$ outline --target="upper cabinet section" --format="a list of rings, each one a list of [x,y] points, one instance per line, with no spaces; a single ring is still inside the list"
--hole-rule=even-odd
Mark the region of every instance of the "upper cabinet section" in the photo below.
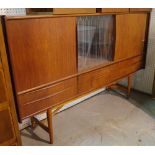
[[[105,64],[112,60],[113,60],[114,48],[114,16],[110,15],[107,15],[103,16],[87,16],[77,17],[77,32],[78,52],[78,69],[79,71],[90,68],[94,67],[101,64]]]
[[[44,18],[24,19],[6,19],[6,29],[7,33],[10,58],[11,58],[12,68],[14,75],[17,92],[22,91],[29,89],[52,82],[71,75],[76,73],[76,64],[77,66],[76,57],[76,18],[74,17],[52,18],[48,18]]]
[[[130,8],[130,12],[151,12],[152,9],[150,8]]]
[[[53,10],[53,14],[85,14],[83,13],[87,14],[92,13],[96,13],[96,8],[54,8]]]
[[[108,13],[118,13],[125,12],[129,12],[129,8],[100,8],[102,9],[97,9],[97,12]]]
[[[144,52],[143,51],[145,40],[145,33],[147,18],[147,14],[126,14],[122,15],[116,15],[116,34],[115,53],[115,60],[123,59],[135,56],[140,55]]]
[[[137,12],[149,12],[153,9],[149,8],[98,8],[97,11],[99,13],[122,13]]]
[[[48,15],[46,14],[61,15],[73,15],[88,14],[86,15],[91,14],[102,13],[102,14],[106,13],[104,14],[118,14],[122,13],[137,12],[149,12],[152,10],[149,8],[29,8],[27,9],[26,10],[27,14],[30,15],[41,15],[45,14]]]
[[[96,8],[30,8],[26,9],[27,14],[39,14],[37,15],[44,14],[52,14],[57,15],[72,14],[90,14],[94,13],[92,14],[96,13]]]

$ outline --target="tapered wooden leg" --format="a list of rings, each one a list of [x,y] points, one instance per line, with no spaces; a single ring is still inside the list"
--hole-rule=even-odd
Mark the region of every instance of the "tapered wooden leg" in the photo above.
[[[127,96],[129,99],[131,92],[131,79],[132,81],[131,76],[130,74],[128,77],[128,91]]]
[[[49,109],[47,111],[47,116],[48,126],[49,136],[50,140],[50,144],[53,144],[53,130],[52,117],[52,111],[53,110]]]
[[[29,118],[31,119],[31,127],[33,130],[36,126],[36,123],[34,119],[32,118],[34,117]]]

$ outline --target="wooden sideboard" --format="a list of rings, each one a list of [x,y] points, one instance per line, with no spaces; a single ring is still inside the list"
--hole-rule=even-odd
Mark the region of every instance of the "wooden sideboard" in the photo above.
[[[10,78],[10,74],[8,65],[8,61],[7,57],[6,52],[3,35],[1,21],[0,22],[0,145],[21,145],[21,140],[19,131],[18,127],[18,123],[17,118],[15,107],[13,94],[12,90],[12,86]]]
[[[13,17],[3,17],[3,28],[6,46],[9,62],[9,67],[11,71],[12,83],[14,91],[14,97],[18,111],[18,117],[20,122],[26,118],[31,117],[32,121],[32,126],[38,124],[44,128],[50,135],[50,142],[53,143],[52,115],[65,104],[69,101],[106,86],[111,86],[119,80],[125,77],[130,77],[131,74],[145,67],[145,60],[150,12],[149,11],[139,10],[135,10],[132,12],[127,8],[120,13],[119,9],[115,10],[115,15],[111,9],[111,13],[103,8],[101,13],[83,14],[56,15]],[[44,125],[35,118],[35,115],[45,111],[47,111],[48,127]],[[130,91],[130,85],[127,90]],[[108,14],[103,12],[109,12]],[[55,111],[51,111],[53,108]]]

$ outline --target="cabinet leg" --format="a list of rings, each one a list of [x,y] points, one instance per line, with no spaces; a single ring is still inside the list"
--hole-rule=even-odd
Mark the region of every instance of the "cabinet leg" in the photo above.
[[[131,79],[132,81],[131,76],[130,74],[128,77],[128,91],[127,96],[129,99],[131,92]]]
[[[53,130],[52,117],[52,111],[53,110],[49,109],[47,111],[47,116],[48,126],[49,136],[50,140],[50,144],[53,144]]]
[[[36,127],[36,123],[33,117],[29,118],[31,119],[31,128],[34,129]]]

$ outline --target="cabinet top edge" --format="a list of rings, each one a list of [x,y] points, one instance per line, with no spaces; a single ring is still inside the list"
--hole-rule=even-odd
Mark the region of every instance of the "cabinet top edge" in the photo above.
[[[48,15],[33,15],[17,16],[5,16],[5,19],[8,20],[17,20],[28,19],[32,19],[47,18],[55,18],[60,17],[58,18],[65,17],[72,17],[87,16],[97,16],[110,15],[114,15],[129,14],[145,14],[143,13],[147,14],[151,12],[142,11],[140,12],[133,11],[135,12],[113,12],[107,13],[109,12],[105,13],[97,13],[81,14],[68,14],[56,15],[52,14]]]

